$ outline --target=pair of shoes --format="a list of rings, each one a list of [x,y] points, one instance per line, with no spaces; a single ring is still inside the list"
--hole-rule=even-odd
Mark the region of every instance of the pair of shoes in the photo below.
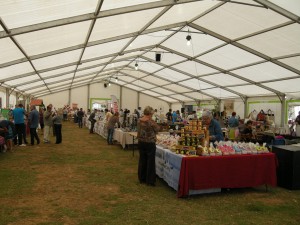
[[[25,144],[20,144],[22,145],[18,145],[23,147],[27,145]]]
[[[44,140],[44,143],[50,143],[50,141]]]

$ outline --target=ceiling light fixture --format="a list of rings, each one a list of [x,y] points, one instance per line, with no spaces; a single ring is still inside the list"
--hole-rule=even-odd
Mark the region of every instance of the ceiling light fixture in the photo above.
[[[118,82],[118,77],[117,78],[116,76],[115,81]]]
[[[187,42],[187,46],[190,46],[191,44],[191,39],[192,39],[190,34],[189,33],[186,37]]]
[[[135,66],[135,70],[138,70],[138,65],[136,61]]]
[[[108,86],[111,86],[111,84],[109,80]]]
[[[190,46],[191,44],[191,40],[192,38],[190,34],[189,27],[188,30],[188,35],[186,37],[187,42],[187,46]]]

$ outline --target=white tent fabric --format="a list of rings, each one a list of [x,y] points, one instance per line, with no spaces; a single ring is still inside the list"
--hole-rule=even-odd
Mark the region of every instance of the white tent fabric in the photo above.
[[[300,98],[300,0],[221,0],[217,1],[209,0],[63,0],[40,1],[36,0],[8,0],[0,2],[0,85],[33,97],[40,97],[54,93],[99,82],[104,82],[122,86],[171,103],[218,99],[242,98],[262,96],[271,96]],[[161,54],[161,60],[156,62],[156,54]],[[187,36],[191,37],[191,45],[187,45]]]

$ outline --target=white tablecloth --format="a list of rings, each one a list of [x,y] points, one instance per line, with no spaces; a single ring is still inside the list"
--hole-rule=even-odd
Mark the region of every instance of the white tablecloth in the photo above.
[[[115,129],[114,132],[114,140],[118,141],[124,149],[125,148],[127,144],[128,145],[133,144],[133,136],[130,135],[129,132],[125,132],[120,129]],[[134,143],[136,144],[138,143],[136,139],[135,139]]]

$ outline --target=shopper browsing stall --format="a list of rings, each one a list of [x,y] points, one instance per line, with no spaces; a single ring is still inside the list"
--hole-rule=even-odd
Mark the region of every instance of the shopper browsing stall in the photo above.
[[[243,132],[242,133],[241,138],[242,136],[242,140],[249,142],[250,141],[254,138],[253,135],[252,126],[253,122],[250,120],[248,120],[246,124],[246,126]]]
[[[119,114],[117,111],[109,120],[107,126],[108,133],[107,138],[107,143],[110,145],[114,144],[113,143],[113,137],[115,126],[117,123],[119,128],[120,126],[119,118]]]
[[[237,118],[236,117],[236,112],[232,112],[232,115],[228,121],[228,125],[230,128],[234,128],[239,126],[239,122]]]
[[[97,110],[98,109],[94,109],[94,110],[90,115],[88,119],[91,123],[90,130],[90,134],[93,134],[94,132],[94,126],[96,121],[95,117]]]
[[[206,126],[209,131],[209,140],[212,142],[216,141],[220,141],[224,140],[224,139],[220,124],[219,123],[217,120],[213,119],[213,117],[210,111],[204,111],[202,115],[202,122],[204,126]]]
[[[300,125],[300,112],[299,110],[298,115],[295,120],[295,123],[298,125]]]
[[[138,178],[141,183],[145,183],[151,186],[155,186],[155,180],[156,176],[155,167],[156,139],[156,135],[160,129],[160,127],[152,118],[154,111],[152,107],[148,106],[144,110],[144,116],[138,120],[137,139],[138,137],[139,155],[140,153],[138,168]]]
[[[168,113],[166,113],[166,117],[169,124],[173,123],[172,122],[172,109],[169,109]]]

